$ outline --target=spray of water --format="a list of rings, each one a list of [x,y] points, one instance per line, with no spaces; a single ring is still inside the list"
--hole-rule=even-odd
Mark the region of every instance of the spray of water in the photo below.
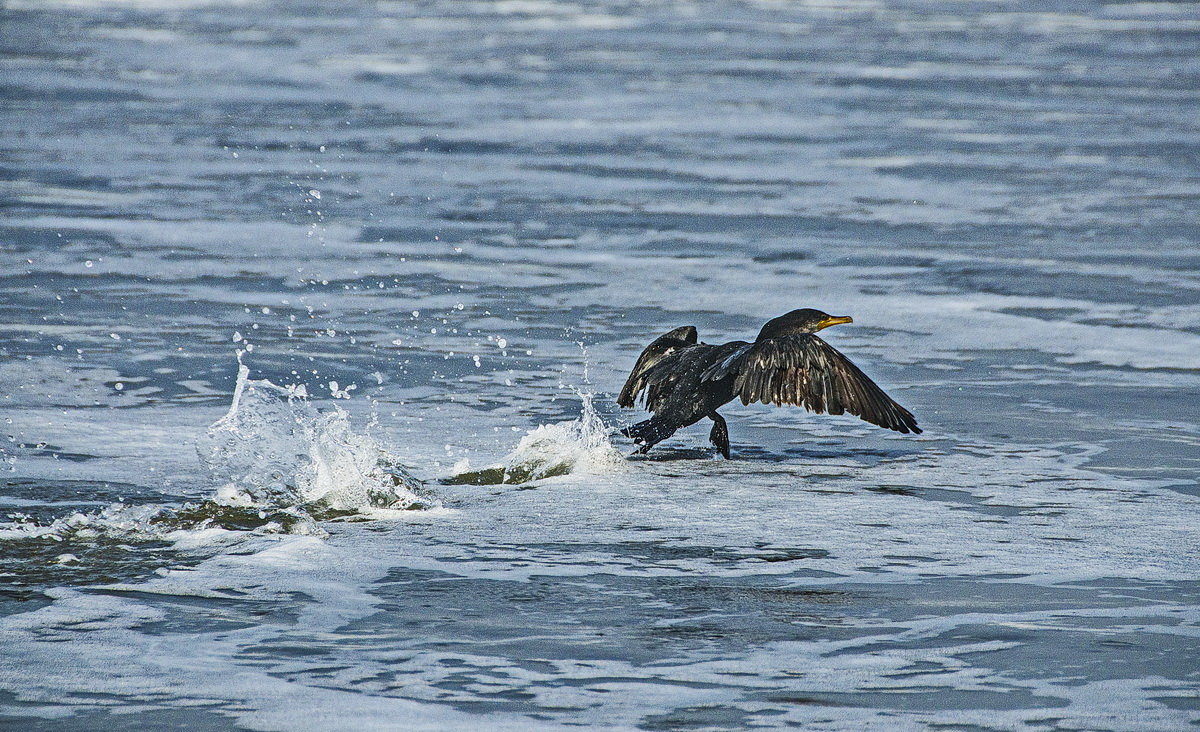
[[[216,501],[224,505],[269,508],[301,508],[317,516],[326,512],[347,513],[371,508],[406,509],[427,507],[430,499],[422,495],[420,483],[406,472],[396,457],[382,448],[370,434],[353,430],[348,413],[338,406],[322,413],[309,402],[303,386],[279,386],[269,381],[249,379],[249,369],[239,361],[238,380],[229,412],[209,428],[198,446],[202,462],[217,485]]]
[[[584,344],[579,343],[584,357],[583,388],[563,384],[563,388],[571,388],[581,401],[580,415],[576,419],[539,426],[527,433],[499,465],[473,471],[465,467],[443,482],[451,484],[520,484],[570,474],[601,474],[618,472],[627,469],[627,462],[609,440],[613,430],[605,424],[594,407],[594,395],[588,388],[587,352]]]
[[[378,515],[380,510],[411,510],[436,506],[436,502],[391,453],[382,448],[368,432],[355,431],[346,411],[336,406],[330,411],[320,411],[309,402],[303,386],[279,386],[267,380],[253,380],[239,353],[238,377],[229,411],[206,431],[198,443],[199,456],[216,489],[209,500],[176,506],[113,504],[99,511],[75,513],[45,521],[22,515],[0,525],[0,540],[45,543],[48,552],[61,542],[178,542],[210,530],[324,535],[319,520],[365,514]]]

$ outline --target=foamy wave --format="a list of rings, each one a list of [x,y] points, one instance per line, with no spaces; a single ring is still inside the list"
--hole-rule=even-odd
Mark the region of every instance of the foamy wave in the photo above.
[[[46,542],[165,541],[181,545],[193,545],[200,535],[221,538],[221,532],[326,535],[317,520],[355,515],[377,519],[390,510],[419,509],[437,505],[393,455],[382,448],[369,434],[354,432],[348,414],[338,406],[324,413],[309,404],[304,387],[282,387],[265,380],[250,380],[248,368],[239,362],[238,380],[229,412],[209,428],[198,446],[202,461],[217,487],[210,500],[173,507],[115,503],[96,512],[79,512],[45,521],[21,516],[0,525],[0,540],[33,540]]]
[[[13,515],[14,520],[0,524],[0,540],[46,540],[54,542],[99,542],[114,540],[135,542],[156,541],[178,542],[184,533],[205,532],[212,530],[267,534],[280,533],[310,535],[325,534],[312,516],[297,507],[270,509],[230,506],[211,500],[174,507],[114,503],[92,513],[79,511],[46,521],[40,521],[28,516]]]
[[[99,511],[90,513],[76,512],[43,524],[20,516],[17,520],[0,526],[0,539],[48,539],[54,541],[63,541],[74,539],[87,541],[113,537],[150,539],[160,537],[158,522],[166,509],[154,506],[131,506],[115,503]]]
[[[216,501],[229,506],[279,508],[302,507],[314,511],[352,512],[372,508],[405,509],[426,507],[431,499],[420,494],[421,484],[402,467],[398,459],[382,448],[370,434],[354,432],[347,412],[336,406],[329,412],[320,412],[309,403],[303,386],[281,387],[267,380],[251,380],[248,368],[239,362],[238,380],[229,412],[208,429],[199,446],[202,461],[218,485]]]
[[[540,426],[528,432],[500,465],[478,471],[460,470],[446,482],[460,484],[517,484],[574,473],[593,474],[611,473],[625,469],[627,464],[623,456],[610,442],[611,429],[605,425],[595,410],[591,393],[580,393],[582,403],[580,416],[573,420]]]

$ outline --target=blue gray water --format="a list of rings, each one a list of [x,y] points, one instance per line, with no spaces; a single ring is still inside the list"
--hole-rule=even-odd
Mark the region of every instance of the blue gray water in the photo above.
[[[1200,721],[1200,11],[1195,4],[1067,2],[655,2],[528,0],[316,3],[188,0],[7,0],[0,11],[0,417],[0,727],[18,729],[414,729],[481,728],[1113,730],[1185,729]],[[806,305],[856,318],[827,335],[922,421],[923,436],[897,436],[853,419],[762,407],[728,407],[735,460],[715,459],[702,427],[684,431],[643,460],[611,428],[638,416],[615,408],[614,395],[642,345],[664,330],[693,323],[708,343],[752,336],[766,318]]]

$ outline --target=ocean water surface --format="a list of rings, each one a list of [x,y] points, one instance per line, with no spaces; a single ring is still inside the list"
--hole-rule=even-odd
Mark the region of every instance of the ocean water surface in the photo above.
[[[506,0],[335,3],[185,0],[7,0],[0,12],[0,564],[0,729],[739,729],[1170,730],[1200,725],[1200,12],[1189,3]],[[642,416],[616,408],[615,395],[642,346],[667,329],[694,324],[705,342],[752,338],[764,320],[801,306],[855,317],[826,336],[919,418],[924,435],[896,435],[855,420],[759,406],[728,406],[734,460],[715,457],[703,426],[685,430],[643,458],[614,430]]]

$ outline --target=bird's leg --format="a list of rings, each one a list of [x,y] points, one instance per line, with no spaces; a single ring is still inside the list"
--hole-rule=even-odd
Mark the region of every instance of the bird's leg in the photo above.
[[[641,447],[632,454],[645,454],[656,444],[669,437],[676,431],[677,426],[656,416],[625,428],[620,431]]]
[[[725,419],[714,410],[707,415],[714,422],[709,438],[713,445],[716,446],[725,459],[730,459],[730,446],[728,428]]]

